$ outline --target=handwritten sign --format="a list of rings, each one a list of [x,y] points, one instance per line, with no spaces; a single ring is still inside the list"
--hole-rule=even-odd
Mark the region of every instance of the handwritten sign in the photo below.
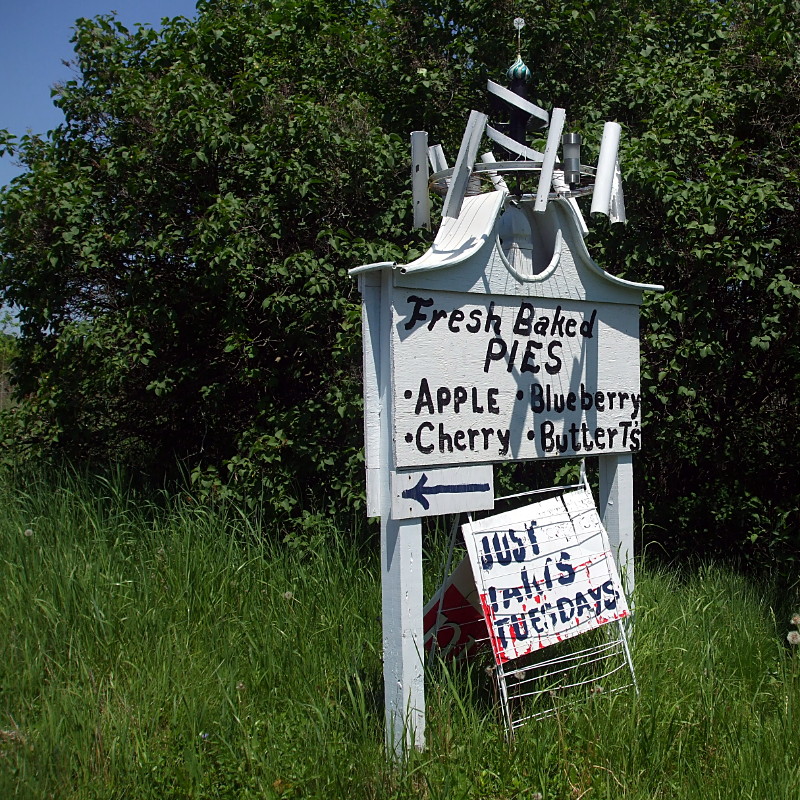
[[[641,399],[639,376],[638,309],[635,305],[393,288],[392,348],[395,461],[398,468],[637,452],[641,444]]]
[[[496,662],[501,664],[627,616],[629,612],[606,534],[588,490],[579,489],[520,509],[461,526],[463,532]]]
[[[480,464],[449,468],[435,468],[406,472],[393,472],[391,477],[392,495],[392,518],[403,519],[489,509],[494,507],[493,466]]]

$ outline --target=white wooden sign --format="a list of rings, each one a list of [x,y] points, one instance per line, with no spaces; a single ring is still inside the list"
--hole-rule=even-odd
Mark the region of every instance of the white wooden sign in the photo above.
[[[607,537],[588,489],[579,489],[516,510],[462,526],[465,540],[489,633],[496,662],[502,664],[602,625],[628,616],[629,612]]]
[[[599,456],[602,513],[624,560],[632,553],[632,455],[641,444],[641,396],[639,386],[638,309],[644,292],[662,287],[633,283],[605,272],[591,259],[583,239],[588,232],[576,199],[586,188],[568,186],[556,150],[565,119],[564,109],[545,110],[516,100],[516,94],[490,82],[489,91],[550,126],[543,155],[487,125],[487,115],[471,111],[453,170],[449,169],[440,147],[427,149],[434,176],[425,162],[426,133],[415,132],[412,147],[412,186],[415,225],[430,226],[428,185],[447,186],[441,221],[430,250],[410,263],[380,262],[354,267],[363,298],[363,330],[367,512],[381,517],[384,672],[387,742],[395,754],[424,743],[421,516],[485,508],[493,494],[489,477],[471,470],[500,461]],[[482,589],[492,628],[497,657],[509,658],[535,641],[538,647],[626,612],[602,527],[582,532],[563,552],[554,544],[541,562],[542,544],[522,538],[534,517],[500,530],[476,528],[491,549],[497,532],[498,548]],[[622,192],[616,181],[618,125],[612,124],[601,153],[596,211],[622,220]],[[503,173],[536,176],[536,193],[510,196]],[[484,134],[524,161],[498,162],[490,152],[476,161]],[[480,192],[480,173],[490,178],[493,190]],[[525,552],[524,577],[516,555]],[[444,477],[447,468],[456,468],[457,477]],[[595,172],[581,169],[582,180]]]
[[[394,288],[392,346],[395,462],[399,468],[637,452],[641,443],[641,400],[639,377],[638,308],[634,305],[406,289]]]
[[[454,468],[440,468],[392,473],[392,518],[403,519],[490,509],[494,507],[493,468],[489,465],[474,465]]]

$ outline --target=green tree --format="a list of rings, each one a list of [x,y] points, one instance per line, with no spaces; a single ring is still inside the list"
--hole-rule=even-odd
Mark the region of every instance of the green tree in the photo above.
[[[624,155],[632,224],[606,240],[605,259],[616,270],[665,283],[667,294],[652,298],[646,310],[644,383],[650,399],[650,424],[643,461],[644,499],[660,540],[697,551],[733,552],[769,560],[781,553],[796,565],[800,495],[792,463],[798,445],[800,354],[797,337],[800,285],[797,261],[800,245],[796,222],[800,177],[797,142],[800,4],[689,3],[664,5],[643,15],[629,34],[630,45],[604,98],[608,112],[625,120],[630,134]]]
[[[27,402],[14,413],[20,436],[32,449],[63,453],[73,459],[119,457],[153,475],[182,462],[205,489],[250,494],[263,485],[267,506],[280,515],[302,506],[349,508],[362,493],[358,296],[345,270],[362,262],[413,258],[425,241],[410,231],[407,147],[408,131],[425,128],[453,159],[469,109],[487,110],[486,77],[499,80],[515,54],[511,18],[526,17],[523,55],[533,73],[532,99],[542,106],[566,106],[570,129],[584,133],[591,161],[605,118],[622,122],[628,226],[596,226],[589,247],[609,271],[668,287],[645,306],[643,382],[649,402],[643,455],[638,458],[643,519],[669,548],[711,549],[769,558],[796,550],[798,492],[792,468],[798,429],[798,226],[798,68],[800,4],[665,0],[649,3],[369,0],[340,4],[318,0],[209,0],[198,3],[198,18],[129,33],[110,17],[78,21],[75,38],[77,79],[60,88],[56,100],[67,120],[47,139],[33,136],[9,145],[29,167],[0,200],[0,288],[22,311],[16,381]]]
[[[250,490],[262,481],[267,502],[288,512],[305,486],[324,487],[323,497],[358,496],[359,437],[358,296],[345,270],[355,263],[396,256],[408,238],[405,143],[381,128],[380,111],[366,90],[378,65],[363,58],[371,47],[368,3],[200,3],[197,21],[173,20],[160,33],[143,27],[131,33],[111,17],[77,21],[75,39],[77,79],[61,87],[55,100],[67,119],[49,139],[28,137],[17,152],[28,168],[2,198],[1,269],[4,298],[19,305],[21,336],[15,381],[28,402],[17,416],[25,443],[34,451],[55,450],[71,459],[119,458],[151,474],[187,466],[206,487],[224,490],[229,478]]]

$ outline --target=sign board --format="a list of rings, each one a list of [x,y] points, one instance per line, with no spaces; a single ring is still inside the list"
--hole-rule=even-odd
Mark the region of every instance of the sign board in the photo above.
[[[487,628],[468,556],[464,557],[450,576],[434,595],[424,608],[423,621],[425,650],[430,651],[435,638],[438,657],[446,659],[472,655],[487,645],[489,640]]]
[[[641,396],[639,386],[638,310],[644,292],[662,287],[634,283],[605,272],[590,256],[583,238],[588,232],[572,189],[556,166],[565,109],[546,111],[528,103],[524,110],[550,125],[543,155],[487,125],[487,115],[472,110],[452,171],[438,145],[427,149],[434,175],[428,174],[425,131],[412,137],[412,190],[415,225],[430,226],[428,186],[447,186],[440,225],[429,251],[409,263],[380,262],[354,267],[362,295],[367,512],[381,517],[384,672],[387,741],[396,754],[413,741],[420,748],[424,741],[424,686],[422,678],[421,516],[481,508],[493,493],[488,478],[462,477],[476,465],[546,458],[600,456],[600,505],[623,555],[632,553],[632,455],[641,443]],[[627,613],[604,533],[593,510],[589,529],[559,500],[520,517],[474,525],[471,557],[497,659],[504,660]],[[596,172],[592,211],[624,219],[617,156],[619,125],[608,123]],[[484,133],[524,161],[496,162],[491,152],[476,160]],[[493,190],[467,192],[478,172],[487,171]],[[561,525],[572,530],[569,546],[552,535]],[[513,198],[501,173],[516,174],[518,190]],[[521,190],[524,173],[536,181],[536,195]],[[507,99],[515,95],[490,82],[490,91]],[[441,468],[457,468],[458,479],[444,478]]]
[[[453,468],[436,468],[419,471],[393,472],[391,477],[392,491],[392,517],[396,520],[490,509],[494,507],[493,469],[491,465],[472,465]]]
[[[639,381],[638,309],[635,305],[501,295],[482,295],[394,287],[392,298],[392,342],[394,447],[397,468],[638,452],[641,441],[641,397]]]
[[[582,488],[526,507],[464,525],[462,529],[488,629],[496,663],[501,664],[627,616],[629,612],[607,537],[588,490]]]

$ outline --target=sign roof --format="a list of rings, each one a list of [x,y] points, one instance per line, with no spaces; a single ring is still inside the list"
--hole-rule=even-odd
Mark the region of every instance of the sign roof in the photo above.
[[[499,190],[465,198],[461,212],[457,218],[444,218],[431,248],[420,258],[406,265],[386,262],[365,265],[351,270],[352,276],[377,269],[393,268],[395,286],[486,294],[501,294],[531,297],[581,300],[641,305],[643,290],[663,291],[663,286],[631,282],[610,274],[594,262],[585,246],[582,218],[569,199],[552,200],[544,213],[526,212],[538,247],[545,247],[550,254],[544,270],[537,274],[527,275],[514,268],[503,248],[502,229],[503,211],[515,205],[505,191]]]

